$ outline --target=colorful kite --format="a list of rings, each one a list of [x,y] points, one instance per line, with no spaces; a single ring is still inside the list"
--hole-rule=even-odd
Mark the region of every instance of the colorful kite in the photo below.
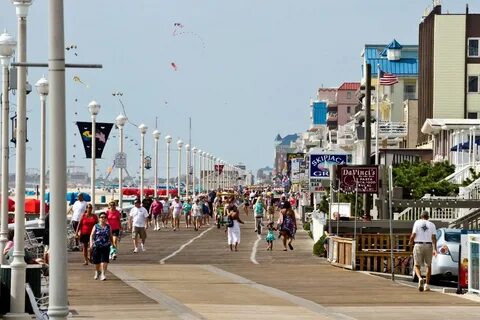
[[[70,50],[74,51],[75,56],[78,56],[78,53],[76,52],[77,46],[75,44],[71,44],[73,45],[70,45],[65,48],[68,52]]]
[[[175,63],[173,62],[171,62],[171,65],[174,70],[177,71],[177,67]]]
[[[81,80],[79,76],[75,75],[73,78],[74,81],[82,84],[87,88],[89,88],[89,85],[85,83]]]
[[[173,36],[188,35],[192,36],[198,39],[201,43],[203,48],[205,48],[206,47],[204,39],[198,34],[194,32],[188,31],[179,31],[179,30],[184,28],[184,26],[180,23],[174,23],[174,25]]]

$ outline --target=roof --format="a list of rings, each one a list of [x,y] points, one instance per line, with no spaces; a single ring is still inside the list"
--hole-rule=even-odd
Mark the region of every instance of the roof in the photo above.
[[[298,134],[292,134],[288,135],[283,138],[282,139],[282,143],[281,141],[280,145],[284,145],[288,146],[292,143],[290,142],[295,142],[298,138]]]
[[[372,68],[372,78],[377,78],[377,64],[382,71],[394,74],[400,77],[405,76],[418,76],[418,45],[403,45],[403,46],[394,39],[389,45],[375,44],[366,44],[364,50],[363,55],[365,62],[371,64]],[[401,55],[401,59],[397,60],[388,60],[386,56],[386,51],[390,46],[393,48],[401,47],[402,50]]]
[[[443,130],[469,130],[472,126],[476,126],[480,125],[480,119],[430,119],[426,119],[426,120],[421,129],[421,132],[425,134],[431,134]]]
[[[394,39],[393,40],[393,41],[384,48],[380,55],[383,56],[387,56],[387,51],[390,49],[401,49],[404,47]]]
[[[281,141],[282,139],[280,135],[278,133],[274,141]]]
[[[345,82],[337,89],[340,90],[350,90],[357,91],[360,87],[360,83],[358,82]]]

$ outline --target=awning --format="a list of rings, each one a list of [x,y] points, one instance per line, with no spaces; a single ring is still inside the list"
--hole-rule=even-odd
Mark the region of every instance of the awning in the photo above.
[[[470,149],[470,145],[469,141],[468,141],[461,143],[452,147],[450,150],[451,151],[457,151],[458,148],[458,151],[463,151],[468,150]],[[480,138],[476,138],[475,141],[475,145],[480,145]]]

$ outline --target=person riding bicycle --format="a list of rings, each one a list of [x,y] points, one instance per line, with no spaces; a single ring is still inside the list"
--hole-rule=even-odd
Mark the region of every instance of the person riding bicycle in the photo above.
[[[261,226],[263,226],[263,219],[265,206],[262,196],[259,196],[256,201],[253,210],[254,208],[255,222],[256,220],[255,227],[255,232],[261,230]]]

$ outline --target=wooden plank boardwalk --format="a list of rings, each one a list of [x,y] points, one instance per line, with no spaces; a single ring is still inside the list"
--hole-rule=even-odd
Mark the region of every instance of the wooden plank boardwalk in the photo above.
[[[414,288],[377,277],[332,267],[323,259],[311,255],[312,242],[303,231],[298,231],[293,251],[284,252],[278,239],[274,244],[274,252],[266,251],[264,236],[259,240],[253,229],[253,222],[250,215],[242,227],[242,241],[238,252],[230,252],[226,244],[226,235],[223,229],[207,226],[198,231],[182,228],[175,233],[170,229],[158,231],[148,230],[146,252],[132,253],[132,243],[129,235],[122,239],[119,250],[119,258],[110,264],[106,281],[93,281],[93,266],[83,266],[80,252],[69,253],[69,303],[74,318],[109,319],[276,319],[425,319],[477,319],[480,312],[480,302],[434,292],[420,293]]]

